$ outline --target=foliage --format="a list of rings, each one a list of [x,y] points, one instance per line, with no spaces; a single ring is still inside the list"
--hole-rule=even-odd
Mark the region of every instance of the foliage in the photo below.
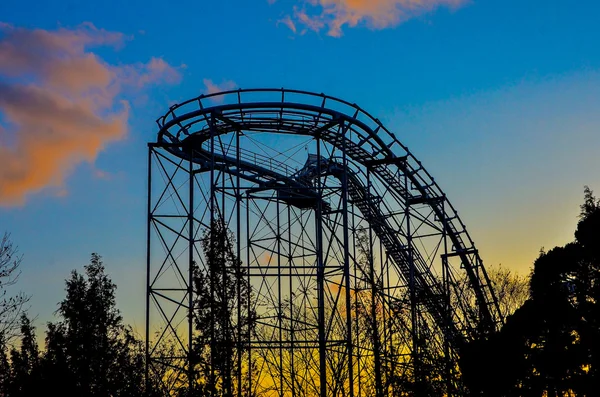
[[[85,268],[85,275],[74,270],[66,283],[66,297],[59,305],[58,314],[61,320],[47,325],[45,351],[40,354],[35,336],[35,330],[27,316],[21,315],[20,348],[12,347],[8,360],[5,340],[0,338],[0,397],[17,397],[44,394],[67,396],[95,396],[99,397],[118,396],[144,396],[144,354],[141,342],[135,338],[131,329],[123,324],[121,316],[116,306],[115,286],[105,271],[100,255],[92,254],[91,261]]]
[[[547,252],[542,251],[535,262],[530,281],[530,297],[509,317],[501,331],[485,340],[480,340],[467,347],[463,353],[462,365],[465,379],[474,395],[499,396],[561,396],[565,395],[592,396],[600,387],[600,275],[600,203],[586,186],[584,203],[575,235],[575,241],[562,247],[557,247]]]
[[[584,188],[584,203],[580,207],[580,214],[579,216],[582,220],[587,218],[594,213],[600,208],[600,199],[596,199],[592,191],[587,184]]]
[[[35,388],[39,387],[40,374],[39,359],[40,361],[38,346],[35,337],[35,330],[27,316],[22,313],[20,330],[21,334],[21,344],[20,349],[13,347],[10,354],[11,358],[10,383],[8,390],[8,394],[15,397],[20,396],[24,397],[34,395],[40,391]]]
[[[465,346],[461,351],[460,366],[464,381],[472,395],[499,396],[594,396],[600,388],[600,202],[587,186],[574,241],[564,246],[541,252],[528,279],[501,267],[488,271],[507,322],[499,332]],[[0,247],[0,315],[3,322],[0,334],[0,397],[17,397],[44,394],[68,396],[159,396],[158,386],[169,373],[167,369],[148,381],[152,388],[145,390],[143,346],[123,320],[116,306],[116,286],[106,273],[100,256],[94,253],[83,274],[74,270],[66,281],[66,298],[59,303],[57,314],[60,320],[46,324],[45,351],[38,348],[32,321],[20,311],[27,297],[6,298],[6,286],[15,283],[21,259],[5,234]],[[252,294],[246,271],[236,254],[236,243],[222,219],[217,219],[207,228],[201,238],[203,263],[193,268],[195,340],[192,356],[197,374],[193,395],[229,396],[238,394],[253,395],[246,385],[231,381],[242,371],[253,372],[258,364],[241,342],[250,335],[258,339],[262,330],[257,325],[257,315],[250,305]],[[387,357],[396,356],[395,346],[381,345],[380,334],[383,321],[411,323],[411,312],[390,307],[380,296],[379,283],[369,271],[373,256],[367,234],[360,232],[357,263],[364,283],[351,292],[351,308],[357,327],[354,343],[371,349],[381,357],[381,376],[384,389],[396,395],[441,395],[445,393],[443,362],[440,358],[421,356],[423,373],[400,372]],[[299,396],[318,393],[318,365],[313,353],[306,349],[307,355],[294,357],[295,365],[283,370],[292,382],[298,371],[315,376],[296,391]],[[315,312],[302,303],[290,300],[289,306],[298,320],[285,325],[301,337],[300,321],[316,322]],[[341,370],[333,354],[327,357],[328,374],[335,377],[328,386],[333,394],[336,386],[350,384],[349,374]],[[397,326],[397,333],[388,337],[398,342],[396,347],[410,339],[402,333],[409,326]],[[376,378],[374,359],[363,359],[361,369]],[[370,395],[382,394],[382,390],[375,390],[374,383],[356,386]],[[346,338],[344,324],[329,329],[340,341]],[[323,302],[326,318],[334,317],[335,305]],[[277,364],[279,358],[264,356],[259,359]],[[336,305],[345,306],[345,297],[341,296]],[[284,351],[282,365],[291,361]],[[18,343],[8,343],[16,334]]]
[[[8,359],[6,342],[3,336],[0,335],[0,396],[7,396],[9,395],[11,379],[11,367],[9,359]]]
[[[522,306],[529,297],[529,278],[516,272],[510,270],[499,265],[488,269],[488,276],[494,288],[501,312],[503,318],[506,318],[514,313],[518,308]]]
[[[85,276],[74,270],[66,283],[67,296],[59,305],[58,313],[63,319],[57,323],[49,325],[49,331],[47,335],[47,360],[53,359],[57,361],[47,363],[66,370],[65,375],[72,380],[71,388],[76,395],[99,396],[129,396],[142,395],[139,387],[142,383],[143,365],[140,342],[135,339],[130,328],[123,324],[121,315],[116,307],[115,294],[116,286],[104,272],[105,268],[99,255],[93,253],[90,264],[85,266]]]

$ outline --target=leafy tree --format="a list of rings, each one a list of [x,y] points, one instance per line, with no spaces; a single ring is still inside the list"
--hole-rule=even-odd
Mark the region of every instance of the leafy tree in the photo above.
[[[12,379],[11,374],[11,368],[7,353],[8,349],[4,336],[0,335],[0,396],[4,397],[8,395],[10,388],[10,384]]]
[[[7,353],[8,349],[6,337],[0,334],[0,397],[18,397],[45,394],[67,396],[96,396],[100,397],[139,396],[153,397],[160,395],[153,390],[144,391],[144,353],[142,344],[133,334],[130,328],[124,325],[115,301],[116,286],[104,272],[104,266],[99,255],[92,254],[91,263],[85,267],[85,275],[74,271],[66,282],[67,297],[60,303],[57,313],[62,319],[54,323],[49,323],[46,332],[46,350],[40,354],[35,336],[35,329],[26,314],[20,315],[20,343],[12,343],[9,360]],[[10,336],[15,339],[19,334],[14,333]]]
[[[199,392],[205,391],[211,395],[233,395],[235,385],[233,381],[240,370],[236,364],[241,361],[246,348],[241,347],[240,341],[246,339],[248,334],[254,331],[256,316],[249,304],[251,297],[251,287],[248,281],[247,274],[234,250],[234,238],[222,219],[215,219],[201,237],[201,244],[204,256],[204,266],[194,268],[193,284],[195,295],[195,327],[198,332],[194,342],[194,354],[196,367],[200,376],[196,383]]]
[[[508,318],[502,330],[488,339],[474,342],[464,350],[462,365],[466,381],[475,395],[498,396],[561,396],[565,395],[592,396],[600,389],[600,268],[600,202],[593,196],[593,192],[586,186],[584,193],[585,198],[575,236],[575,241],[562,247],[557,247],[547,252],[542,251],[535,262],[530,281],[530,298]]]
[[[64,396],[74,396],[77,392],[75,374],[71,371],[67,348],[68,343],[66,330],[63,324],[59,323],[47,323],[45,342],[46,342],[46,350],[40,364],[41,370],[42,382],[47,390],[56,391],[60,390]]]
[[[23,397],[35,395],[40,391],[38,390],[40,377],[39,368],[39,352],[37,342],[35,336],[35,329],[26,315],[22,313],[21,320],[21,341],[20,350],[15,347],[11,350],[11,379],[8,394],[12,397]]]
[[[119,311],[116,307],[115,294],[116,286],[105,272],[101,257],[97,254],[92,254],[90,264],[85,267],[85,275],[74,271],[66,282],[66,297],[59,305],[58,313],[62,321],[48,324],[46,338],[46,353],[43,361],[44,377],[48,384],[48,388],[53,394],[102,397],[113,396],[134,396],[143,394],[143,371],[144,365],[141,344],[134,336],[130,328],[124,325]]]
[[[600,207],[600,199],[598,199],[593,195],[593,191],[586,185],[584,188],[584,203],[580,207],[581,212],[579,216],[581,220],[585,220],[592,215],[597,212]]]
[[[17,335],[19,330],[19,319],[25,305],[30,298],[22,293],[12,296],[8,296],[8,288],[17,282],[20,274],[19,268],[23,257],[19,255],[18,250],[13,244],[8,233],[5,233],[0,242],[0,337],[3,336],[6,341]]]

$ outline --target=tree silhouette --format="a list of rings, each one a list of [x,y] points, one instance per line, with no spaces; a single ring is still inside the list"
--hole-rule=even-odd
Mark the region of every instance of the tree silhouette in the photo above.
[[[15,346],[11,351],[11,379],[8,394],[12,397],[25,397],[35,395],[39,392],[40,369],[39,364],[39,352],[37,342],[35,338],[35,329],[32,325],[30,320],[25,314],[21,314],[21,344],[18,350]]]
[[[7,351],[8,349],[4,337],[0,334],[0,396],[7,396],[9,395],[11,379],[11,366],[8,358]]]
[[[99,255],[92,253],[90,265],[85,266],[85,276],[74,270],[66,283],[66,297],[59,305],[58,313],[62,319],[58,323],[49,323],[46,338],[46,353],[44,359],[45,378],[49,383],[48,388],[54,393],[63,395],[92,396],[141,396],[143,392],[143,356],[140,342],[134,338],[131,329],[123,324],[121,315],[116,307],[115,294],[116,286],[104,272],[105,268]]]
[[[251,289],[246,272],[234,249],[235,240],[222,219],[215,219],[202,235],[201,244],[204,256],[204,266],[195,266],[193,281],[195,296],[194,306],[195,310],[195,327],[198,332],[194,340],[194,355],[199,376],[196,383],[199,393],[204,392],[213,396],[219,395],[232,396],[236,386],[233,381],[239,374],[241,369],[238,364],[247,348],[239,342],[246,339],[248,335],[254,331],[256,315],[249,305],[251,297]]]
[[[462,361],[465,378],[474,395],[499,396],[547,396],[554,397],[566,395],[593,396],[600,390],[599,376],[600,366],[600,275],[600,202],[593,196],[593,192],[586,185],[580,218],[575,235],[575,241],[562,247],[557,247],[547,252],[542,251],[535,262],[530,281],[530,298],[508,318],[502,330],[497,334],[468,346],[463,353]]]
[[[134,335],[130,327],[124,325],[120,313],[116,307],[115,286],[106,273],[100,255],[92,254],[90,264],[86,266],[84,275],[74,270],[66,281],[66,296],[57,309],[60,321],[47,323],[45,351],[40,352],[35,335],[35,329],[26,314],[20,315],[20,327],[10,335],[14,343],[9,344],[5,336],[0,333],[0,397],[22,397],[46,394],[70,397],[89,396],[103,397],[138,396],[152,397],[161,395],[157,389],[144,390],[144,358],[143,344]],[[151,385],[158,383],[152,380]]]
[[[503,318],[510,316],[519,308],[523,305],[530,295],[529,286],[529,277],[520,274],[498,265],[499,266],[493,266],[487,270],[490,281],[494,288]]]

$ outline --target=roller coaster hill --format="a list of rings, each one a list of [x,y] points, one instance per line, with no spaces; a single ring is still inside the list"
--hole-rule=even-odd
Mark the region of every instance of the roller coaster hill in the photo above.
[[[503,321],[495,293],[473,240],[444,192],[406,146],[377,120],[357,105],[322,94],[282,89],[242,89],[198,97],[172,107],[157,121],[159,130],[156,142],[149,144],[148,205],[148,252],[146,344],[148,375],[162,373],[164,391],[201,389],[213,396],[345,396],[464,395],[459,362],[462,345],[495,331]],[[210,230],[222,224],[232,257],[216,269],[206,250],[206,241],[217,235]],[[199,312],[212,314],[207,326],[199,325]],[[205,284],[193,282],[200,273],[206,275]],[[224,288],[225,279],[238,283],[230,289]],[[208,302],[197,298],[209,293]]]

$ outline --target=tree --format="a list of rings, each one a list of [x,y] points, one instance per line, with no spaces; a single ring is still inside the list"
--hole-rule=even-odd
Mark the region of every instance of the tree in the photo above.
[[[41,361],[41,371],[42,383],[47,390],[56,391],[60,390],[61,394],[65,396],[75,396],[77,392],[75,376],[70,367],[71,364],[68,355],[67,348],[68,342],[66,329],[62,323],[48,323],[45,336],[46,348],[45,353]]]
[[[246,272],[234,251],[234,238],[222,219],[215,219],[202,235],[201,244],[204,256],[204,266],[194,268],[193,282],[195,295],[194,305],[195,317],[195,327],[198,332],[194,340],[194,351],[195,363],[200,375],[195,387],[206,391],[211,395],[233,396],[235,384],[231,381],[239,374],[240,369],[237,364],[242,362],[242,356],[246,350],[239,342],[254,331],[256,316],[249,303],[251,299],[251,289]]]
[[[529,297],[529,278],[516,272],[510,270],[499,265],[488,269],[488,275],[497,297],[502,317],[506,318],[520,308]]]
[[[17,282],[20,274],[19,268],[23,257],[19,255],[18,250],[13,244],[8,233],[5,233],[0,242],[0,337],[4,337],[6,343],[18,334],[19,328],[19,319],[25,305],[30,298],[22,293],[12,296],[8,296],[8,288]]]
[[[58,322],[49,324],[46,336],[46,353],[43,360],[44,376],[49,390],[52,394],[107,397],[112,396],[141,396],[143,392],[143,382],[144,364],[141,344],[134,336],[131,329],[124,325],[119,311],[116,307],[115,292],[116,286],[105,272],[101,257],[97,254],[92,254],[90,264],[85,266],[85,275],[73,271],[66,283],[66,297],[59,305],[58,313],[61,318]]]
[[[13,347],[11,351],[11,379],[8,394],[12,397],[25,397],[38,394],[38,390],[40,377],[39,358],[40,360],[37,342],[35,336],[35,330],[30,320],[25,314],[21,314],[21,341],[20,348]]]
[[[462,362],[466,380],[473,394],[491,396],[546,396],[553,397],[566,395],[593,396],[600,387],[600,261],[600,202],[593,196],[593,192],[586,186],[584,192],[584,202],[575,234],[575,241],[562,247],[557,247],[547,252],[542,251],[534,264],[529,285],[530,298],[509,317],[501,331],[487,339],[474,342],[464,350]]]
[[[580,220],[584,220],[593,214],[597,212],[598,208],[600,208],[600,199],[598,199],[593,195],[593,191],[586,185],[584,188],[584,203],[580,207]]]
[[[8,395],[10,388],[10,384],[12,379],[11,374],[11,368],[7,353],[8,349],[4,336],[0,335],[0,396],[4,397]]]

